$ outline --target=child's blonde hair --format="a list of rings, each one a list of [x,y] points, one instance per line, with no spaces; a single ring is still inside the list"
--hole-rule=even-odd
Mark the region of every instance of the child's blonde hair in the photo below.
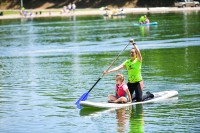
[[[116,80],[119,80],[123,82],[124,81],[124,77],[123,74],[117,74],[116,76]]]

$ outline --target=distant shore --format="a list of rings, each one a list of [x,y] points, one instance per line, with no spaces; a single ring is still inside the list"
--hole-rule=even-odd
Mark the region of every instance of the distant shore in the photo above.
[[[30,13],[31,11],[32,13],[31,17],[28,13],[27,17],[21,16],[20,17],[20,13],[19,15],[20,10],[0,10],[6,14],[2,16],[0,16],[0,19],[14,19],[27,18],[31,18],[48,17],[59,17],[70,16],[77,15],[75,16],[92,15],[102,15],[106,12],[96,8],[88,8],[86,9],[78,9],[73,13],[71,10],[70,14],[68,11],[65,13],[62,12],[62,9],[48,9],[26,10]],[[200,7],[189,7],[185,8],[169,7],[158,7],[156,8],[148,8],[150,9],[144,8],[124,8],[124,11],[127,13],[147,13],[149,12],[156,13],[175,12],[195,11],[200,11]],[[5,13],[8,12],[13,12],[15,13],[7,14]],[[41,10],[41,15],[40,13]]]

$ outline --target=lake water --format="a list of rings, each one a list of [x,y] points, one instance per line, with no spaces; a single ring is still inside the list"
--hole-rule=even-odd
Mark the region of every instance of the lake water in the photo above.
[[[172,13],[162,13],[148,14],[151,21],[156,21],[160,24],[156,26],[145,27],[133,26],[133,22],[136,22],[141,14],[130,14],[123,18],[104,19],[102,16],[84,16],[45,18],[26,19],[0,20],[0,133],[31,133],[35,132],[48,133],[97,132],[102,133],[131,132],[129,133],[152,132],[200,132],[200,57],[200,12],[184,12]],[[143,58],[142,74],[145,84],[145,91],[158,92],[156,91],[175,90],[179,92],[179,96],[164,101],[151,104],[138,105],[118,110],[107,110],[77,109],[75,105],[76,100],[91,87],[120,51],[127,45],[130,38],[134,38],[141,50]],[[91,92],[88,98],[91,101],[107,101],[107,95],[114,92],[113,88],[115,83],[114,77],[116,72],[105,76],[95,87]],[[114,65],[115,67],[129,58],[129,51],[132,46],[129,46]],[[119,72],[127,76],[126,69]]]

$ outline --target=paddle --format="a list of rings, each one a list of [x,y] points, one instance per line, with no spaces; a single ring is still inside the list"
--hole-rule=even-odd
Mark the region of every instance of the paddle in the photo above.
[[[80,107],[80,101],[85,101],[87,98],[90,92],[101,79],[103,78],[104,74],[104,72],[95,83],[90,89],[89,91],[85,93],[79,98],[75,104],[76,104],[79,109]],[[106,71],[108,71],[119,57],[128,46],[130,43],[134,43],[134,40],[132,39],[130,39],[129,42],[125,47],[117,56],[115,59],[107,69]]]

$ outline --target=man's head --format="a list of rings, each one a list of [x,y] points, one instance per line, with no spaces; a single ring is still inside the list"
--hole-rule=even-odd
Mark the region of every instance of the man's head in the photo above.
[[[132,58],[136,58],[137,54],[135,49],[133,47],[130,52],[131,59]]]

